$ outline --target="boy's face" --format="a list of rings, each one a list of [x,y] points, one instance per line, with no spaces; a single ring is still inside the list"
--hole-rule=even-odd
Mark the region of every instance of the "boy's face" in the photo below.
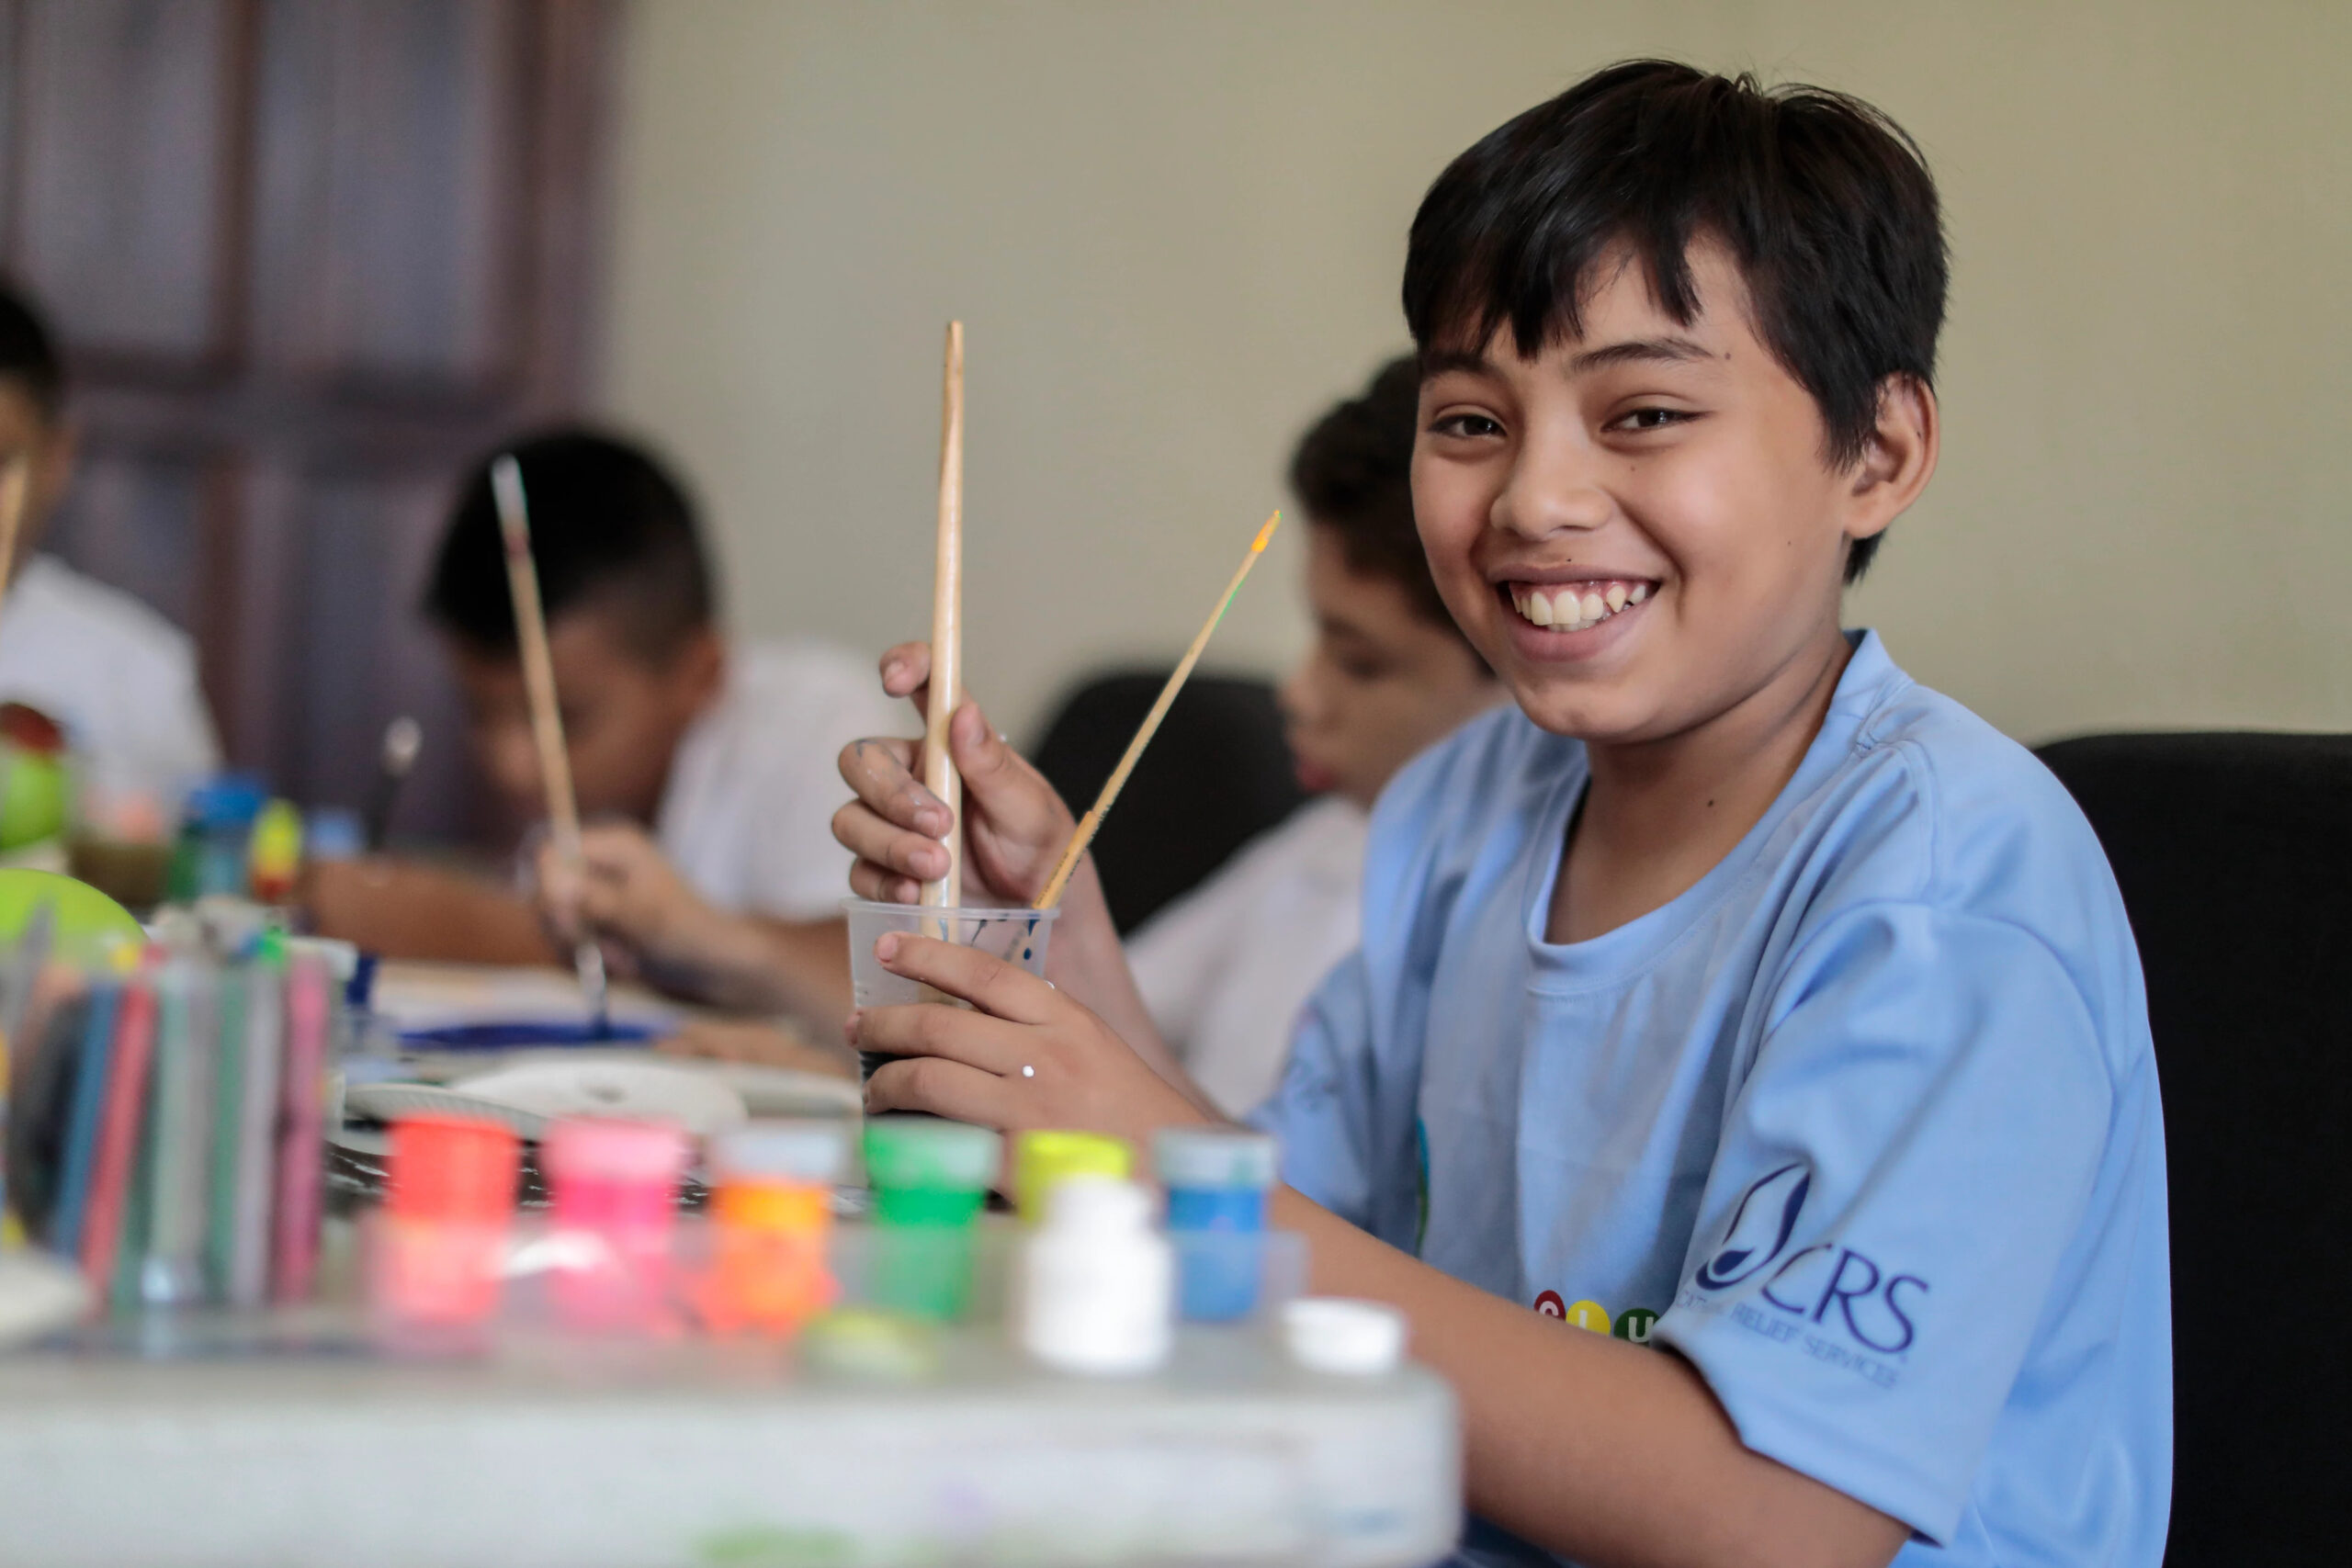
[[[1583,335],[1520,359],[1506,329],[1477,354],[1431,356],[1412,470],[1416,514],[1439,588],[1456,618],[1531,718],[1547,730],[1604,744],[1659,740],[1691,730],[1764,692],[1775,679],[1834,652],[1847,543],[1883,530],[1924,485],[1934,458],[1934,402],[1924,388],[1904,389],[1872,448],[1848,470],[1827,467],[1818,405],[1753,333],[1737,268],[1718,246],[1698,244],[1690,254],[1701,309],[1691,323],[1678,322],[1654,301],[1641,266],[1602,264],[1582,311]]]
[[[36,546],[47,518],[70,483],[76,443],[71,426],[47,417],[26,389],[14,379],[0,378],[0,466],[15,460],[20,454],[29,457],[32,464],[29,493],[18,543],[19,558]]]
[[[664,662],[650,661],[628,645],[610,611],[585,606],[559,615],[549,624],[549,650],[576,797],[582,816],[619,815],[650,824],[655,816],[677,746],[688,727],[717,694],[723,671],[723,649],[715,631],[698,630]],[[490,656],[457,638],[447,644],[466,706],[470,741],[505,813],[517,826],[547,817],[546,797],[519,659]]]
[[[1499,697],[1500,690],[1453,628],[1430,623],[1396,581],[1351,569],[1338,536],[1326,527],[1311,526],[1306,584],[1317,634],[1307,657],[1283,682],[1279,694],[1301,784],[1311,791],[1332,791],[1368,807],[1391,776],[1410,758]]]

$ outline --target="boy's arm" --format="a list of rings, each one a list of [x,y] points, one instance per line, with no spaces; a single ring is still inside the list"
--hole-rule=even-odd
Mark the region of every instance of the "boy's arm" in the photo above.
[[[1897,1520],[1747,1448],[1698,1373],[1679,1356],[1574,1327],[1467,1285],[1390,1247],[1286,1188],[1274,1194],[1272,1220],[1307,1236],[1315,1292],[1386,1301],[1408,1314],[1415,1356],[1447,1377],[1461,1403],[1468,1506],[1476,1514],[1554,1551],[1597,1565],[1803,1564],[1810,1568],[1877,1568],[1890,1561],[1911,1533]]]
[[[1724,1564],[1874,1568],[1888,1562],[1911,1533],[1901,1522],[1747,1448],[1697,1372],[1675,1354],[1574,1329],[1463,1283],[1391,1247],[1287,1188],[1275,1194],[1274,1222],[1307,1236],[1317,1292],[1369,1297],[1398,1305],[1413,1323],[1415,1353],[1450,1379],[1461,1401],[1470,1507],[1541,1546],[1601,1568]],[[868,1086],[869,1111],[916,1110],[1000,1128],[1087,1127],[1146,1145],[1156,1128],[1209,1120],[1142,1064],[1101,1018],[1012,966],[968,948],[893,934],[876,945],[887,967],[976,1004],[974,1011],[926,1005],[866,1010],[853,1021],[858,1048],[911,1058],[884,1066]]]
[[[318,934],[342,939],[390,959],[515,965],[556,964],[562,961],[549,942],[533,908],[516,895],[488,880],[411,863],[373,857],[362,860],[318,863],[306,869],[301,897]]]

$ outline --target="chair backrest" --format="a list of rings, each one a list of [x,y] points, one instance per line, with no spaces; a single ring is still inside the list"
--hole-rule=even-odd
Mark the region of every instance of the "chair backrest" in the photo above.
[[[2166,1125],[2175,1355],[2176,1474],[2168,1566],[2339,1564],[2347,1554],[2342,1521],[2352,1483],[2352,1359],[2343,1347],[2352,1238],[2352,736],[2235,733],[2097,736],[2054,743],[2039,753],[2079,802],[2104,845],[2125,901],[2143,960]]]
[[[1094,840],[1093,851],[1115,925],[1124,933],[1202,882],[1247,840],[1283,819],[1302,800],[1271,685],[1261,680],[1195,673],[1178,697]],[[1063,703],[1032,754],[1039,769],[1077,814],[1089,807],[1159,694],[1167,671],[1110,672],[1083,682]]]

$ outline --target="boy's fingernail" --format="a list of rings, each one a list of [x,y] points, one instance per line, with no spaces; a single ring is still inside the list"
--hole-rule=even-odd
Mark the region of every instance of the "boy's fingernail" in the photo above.
[[[875,951],[878,961],[888,964],[896,958],[902,944],[902,934],[889,931],[877,940]]]

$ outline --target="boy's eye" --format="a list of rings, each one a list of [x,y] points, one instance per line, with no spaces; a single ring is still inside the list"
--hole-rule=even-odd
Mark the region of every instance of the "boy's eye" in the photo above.
[[[1342,672],[1355,682],[1368,683],[1380,680],[1390,672],[1386,661],[1369,658],[1341,656],[1338,661]]]
[[[1498,435],[1503,433],[1499,423],[1483,414],[1473,412],[1456,412],[1442,415],[1431,423],[1430,431],[1435,434],[1469,438],[1484,438]]]
[[[1656,431],[1684,423],[1694,416],[1687,411],[1663,407],[1645,407],[1627,412],[1611,423],[1611,428],[1634,432]]]

